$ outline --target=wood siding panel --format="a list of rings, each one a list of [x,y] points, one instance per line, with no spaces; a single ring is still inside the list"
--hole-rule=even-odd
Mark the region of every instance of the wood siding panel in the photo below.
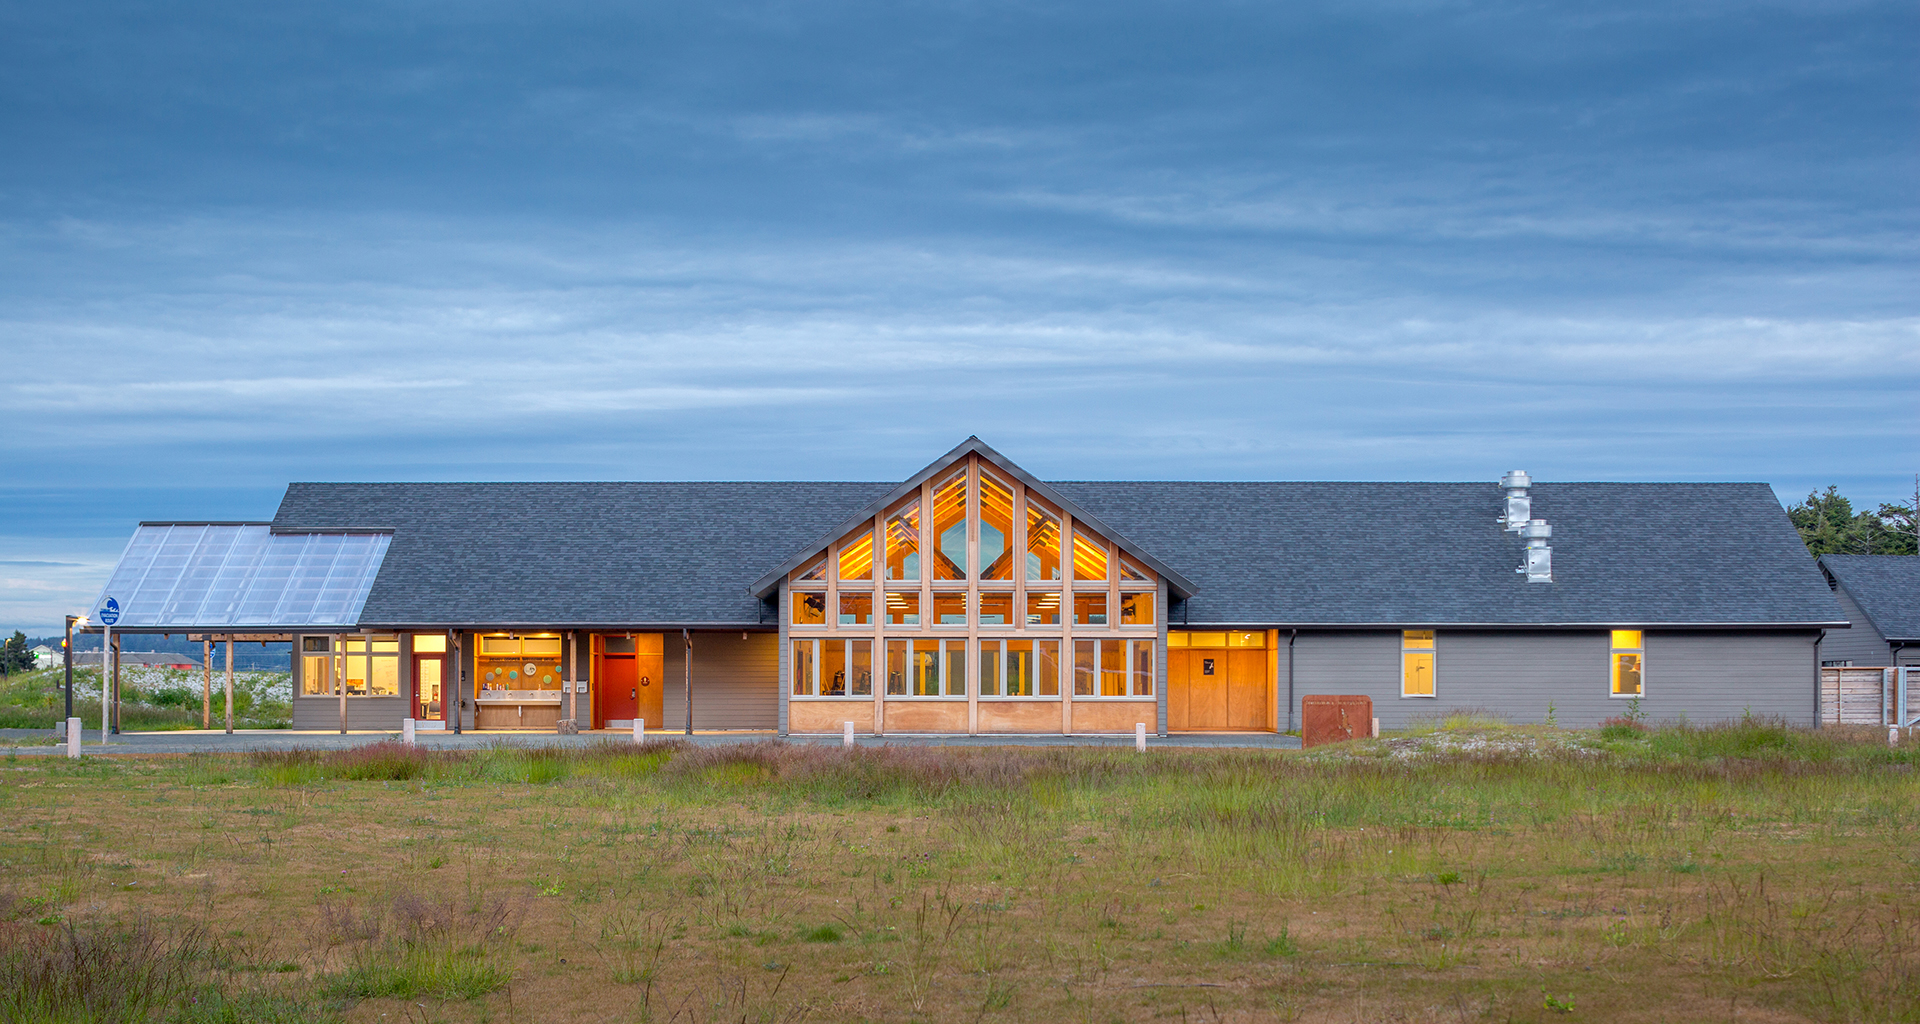
[[[723,729],[774,730],[778,723],[779,636],[773,632],[749,633],[744,641],[740,633],[697,633],[693,635],[692,679],[695,729]],[[684,730],[686,722],[683,673],[685,644],[677,632],[665,635],[663,713],[666,730]]]
[[[978,703],[979,730],[982,734],[997,733],[1032,733],[1055,734],[1061,732],[1061,719],[1060,702],[1051,700],[1039,701],[984,700]]]
[[[1158,712],[1157,702],[1147,699],[1121,701],[1108,699],[1092,700],[1084,698],[1074,704],[1074,730],[1076,734],[1089,733],[1133,733],[1137,723],[1145,723],[1150,734],[1155,731]]]
[[[969,705],[963,701],[945,701],[896,699],[885,704],[885,730],[888,734],[901,733],[966,733]]]
[[[856,734],[873,734],[873,702],[869,699],[854,700],[793,700],[786,704],[790,733],[809,734],[842,734],[845,721],[854,721]]]

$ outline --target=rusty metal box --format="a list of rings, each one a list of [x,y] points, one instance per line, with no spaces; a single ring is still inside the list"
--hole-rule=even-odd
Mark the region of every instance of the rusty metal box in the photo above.
[[[1372,698],[1364,695],[1308,695],[1302,699],[1301,733],[1303,748],[1372,736]]]

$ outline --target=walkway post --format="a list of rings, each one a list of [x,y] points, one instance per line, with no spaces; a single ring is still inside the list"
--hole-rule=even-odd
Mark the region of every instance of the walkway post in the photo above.
[[[109,718],[110,712],[108,699],[109,681],[108,665],[112,636],[112,626],[103,622],[103,641],[100,664],[101,672],[100,682],[101,702],[101,741],[104,746],[109,742],[110,726]]]
[[[643,745],[645,736],[645,720],[641,718],[636,718],[633,723],[632,737],[634,745]]]
[[[67,757],[72,758],[80,758],[81,754],[81,718],[70,716],[66,719],[67,737]]]
[[[1146,727],[1144,723],[1136,723],[1135,740],[1136,751],[1143,752],[1147,749],[1146,731]]]
[[[693,711],[691,703],[690,672],[692,646],[690,630],[683,628],[683,636],[685,643],[685,651],[683,659],[684,675],[683,690],[686,716],[684,733],[689,736],[693,735]]]
[[[121,694],[121,684],[120,671],[121,667],[120,648],[120,640],[116,639],[112,646],[112,674],[111,678],[112,710],[112,730],[115,735],[120,734],[121,714],[120,700]]]
[[[464,703],[462,679],[464,664],[461,635],[453,630],[449,630],[450,646],[454,654],[454,662],[452,676],[452,699],[446,702],[446,707],[452,718],[454,735],[461,735],[462,713]]]
[[[410,748],[416,745],[416,721],[411,717],[403,719],[402,741],[404,745]]]
[[[344,736],[347,732],[348,722],[346,689],[345,685],[347,666],[345,650],[344,635],[335,637],[335,645],[337,652],[333,658],[338,667],[335,682],[337,688],[339,711],[339,733]]]
[[[843,747],[848,749],[855,747],[855,722],[848,720],[843,723]]]
[[[73,630],[76,620],[76,616],[66,615],[66,635],[63,650],[65,674],[65,716],[71,724],[73,717]]]
[[[210,633],[203,641],[203,730],[210,730],[211,724],[210,710],[211,706],[211,676],[212,666]]]
[[[579,687],[577,649],[577,633],[570,631],[568,635],[568,696],[569,704],[567,717],[573,726],[571,733],[578,734],[578,693]]]
[[[233,641],[230,633],[225,640],[225,732],[230,736],[233,732],[234,698],[234,664]]]

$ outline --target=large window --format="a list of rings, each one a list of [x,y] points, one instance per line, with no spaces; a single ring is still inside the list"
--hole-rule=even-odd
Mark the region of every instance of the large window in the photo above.
[[[302,696],[339,696],[343,682],[348,697],[395,697],[400,696],[399,637],[394,635],[350,635],[341,637],[311,636],[302,638]]]
[[[1074,640],[1074,692],[1076,697],[1127,697],[1154,696],[1154,642],[1149,640],[1100,639],[1102,640]]]
[[[913,499],[886,520],[886,579],[893,581],[916,581],[920,579],[919,566],[919,553],[920,508],[918,499]]]
[[[1029,582],[1061,579],[1061,525],[1059,516],[1030,499],[1027,504],[1027,530],[1025,579]]]
[[[933,579],[947,581],[966,580],[968,535],[966,514],[967,500],[966,471],[962,469],[937,485],[933,492],[933,520],[932,529],[935,552]]]
[[[811,626],[824,625],[826,621],[826,604],[827,596],[824,592],[804,591],[792,591],[791,596],[791,606],[792,610],[791,625]]]
[[[980,476],[980,532],[978,561],[980,570],[980,579],[988,581],[1009,581],[1013,580],[1014,496],[1010,488],[983,470]]]
[[[1061,640],[1053,639],[984,639],[979,642],[979,696],[984,697],[1057,697],[1059,693]]]
[[[1436,696],[1435,683],[1435,634],[1433,630],[1407,630],[1403,632],[1402,665],[1402,697],[1432,697]]]
[[[838,579],[843,582],[868,582],[872,581],[873,561],[873,536],[870,528],[848,539],[840,547],[839,556]]]
[[[1622,697],[1637,697],[1643,694],[1644,650],[1644,633],[1639,630],[1613,630],[1610,635],[1611,695]]]
[[[509,634],[495,634],[480,636],[475,669],[478,690],[560,690],[562,678],[562,638],[557,634],[532,634],[524,636]]]
[[[872,640],[793,640],[791,665],[792,692],[795,696],[868,697],[872,696]]]

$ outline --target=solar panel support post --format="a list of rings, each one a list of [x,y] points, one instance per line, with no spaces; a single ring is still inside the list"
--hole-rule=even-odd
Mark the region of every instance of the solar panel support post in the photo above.
[[[116,639],[112,647],[111,700],[111,720],[113,734],[120,735],[121,714],[120,700],[121,690],[121,673],[120,640]]]
[[[233,640],[230,634],[225,641],[225,731],[227,735],[233,734],[235,668],[234,663]]]
[[[211,641],[210,636],[203,640],[203,730],[211,730],[211,674],[212,670]]]
[[[108,699],[109,689],[109,679],[108,666],[112,636],[111,626],[103,623],[103,641],[101,663],[100,691],[101,697],[100,709],[101,717],[101,741],[103,746],[109,742],[110,726],[109,718],[110,708]]]

